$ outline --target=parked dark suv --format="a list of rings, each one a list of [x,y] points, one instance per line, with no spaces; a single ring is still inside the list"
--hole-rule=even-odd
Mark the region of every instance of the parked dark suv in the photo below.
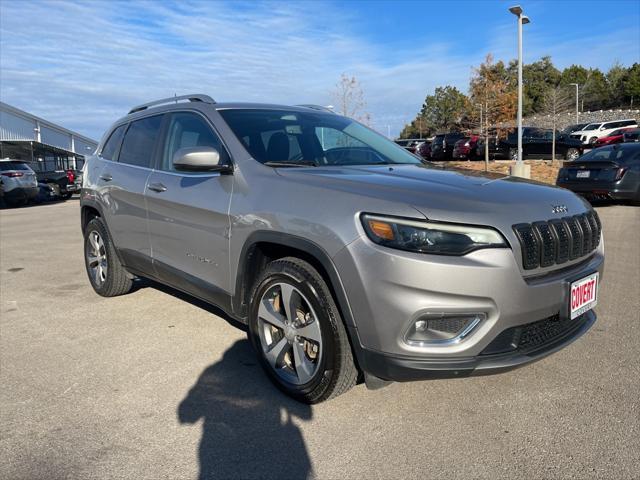
[[[601,199],[624,200],[630,201],[635,204],[640,204],[640,143],[622,143],[596,148],[573,162],[568,162],[559,171],[556,185],[569,189],[590,199]]]
[[[455,143],[465,137],[464,133],[456,132],[450,132],[452,133],[440,134],[435,136],[431,144],[431,160],[450,160],[453,158],[453,154]]]
[[[522,139],[523,158],[530,157],[538,159],[551,159],[553,144],[553,130],[531,127],[523,127]],[[512,129],[504,134],[494,131],[489,138],[489,156],[493,158],[517,160],[517,129]],[[556,156],[568,160],[575,160],[584,152],[582,142],[556,131],[555,150]],[[483,156],[485,150],[483,138],[477,143],[477,156]]]
[[[316,403],[343,393],[362,378],[369,387],[388,382],[498,372],[540,359],[571,343],[594,325],[598,285],[604,259],[600,220],[588,203],[570,191],[521,179],[485,177],[478,173],[453,172],[422,163],[419,158],[354,120],[311,106],[217,103],[203,94],[162,100],[134,108],[110,128],[85,166],[80,204],[86,271],[96,293],[107,297],[129,293],[135,276],[149,277],[211,303],[247,326],[248,336],[267,375],[281,389],[301,401]]]

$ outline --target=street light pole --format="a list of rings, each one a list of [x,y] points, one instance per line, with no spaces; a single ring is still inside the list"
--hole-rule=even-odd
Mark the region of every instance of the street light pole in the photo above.
[[[517,122],[518,131],[517,136],[517,160],[514,172],[517,176],[525,176],[522,160],[522,121],[523,99],[523,88],[522,71],[523,67],[522,63],[522,25],[530,22],[529,18],[523,14],[522,8],[518,5],[509,8],[509,11],[513,14],[517,16],[518,20],[518,99]]]
[[[580,123],[579,122],[579,84],[577,83],[570,83],[570,85],[575,85],[576,89],[576,124]]]

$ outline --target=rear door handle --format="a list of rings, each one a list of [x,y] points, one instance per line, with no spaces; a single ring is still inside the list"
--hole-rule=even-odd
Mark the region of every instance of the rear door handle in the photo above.
[[[107,182],[112,180],[112,176],[111,174],[105,173],[106,174],[102,174],[100,177],[102,180],[107,181]]]
[[[167,187],[161,183],[152,183],[148,185],[148,189],[159,193],[163,192],[167,190]]]

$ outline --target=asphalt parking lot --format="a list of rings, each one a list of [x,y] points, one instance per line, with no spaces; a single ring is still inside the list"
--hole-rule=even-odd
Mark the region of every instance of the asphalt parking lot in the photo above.
[[[335,400],[311,407],[294,402],[273,388],[258,366],[241,329],[216,315],[216,310],[175,292],[146,282],[128,296],[106,299],[94,294],[84,274],[78,203],[76,199],[62,203],[0,211],[0,452],[0,477],[10,479],[114,478],[177,479],[210,476],[214,478],[575,478],[638,478],[640,474],[640,278],[640,207],[604,206],[597,208],[604,224],[607,261],[597,309],[599,320],[590,332],[566,349],[529,367],[495,376],[401,384],[370,392],[362,384]]]

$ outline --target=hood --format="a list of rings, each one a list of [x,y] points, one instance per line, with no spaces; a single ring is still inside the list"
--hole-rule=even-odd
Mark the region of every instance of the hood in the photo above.
[[[564,215],[571,215],[584,212],[588,207],[586,202],[568,190],[532,181],[495,174],[487,174],[466,170],[449,170],[423,165],[395,165],[391,166],[358,166],[279,169],[278,173],[294,181],[342,192],[410,205],[431,220],[457,222],[508,228],[517,223],[546,220]],[[568,213],[554,214],[552,208],[559,205],[567,206]]]

